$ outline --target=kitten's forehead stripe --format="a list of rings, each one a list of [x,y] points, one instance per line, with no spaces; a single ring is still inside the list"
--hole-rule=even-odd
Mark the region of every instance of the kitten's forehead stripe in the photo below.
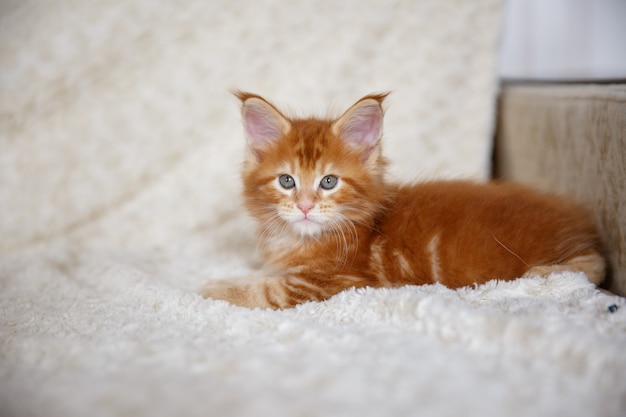
[[[293,149],[301,167],[306,169],[310,169],[314,167],[322,156],[324,150],[329,144],[328,135],[328,123],[320,120],[311,119],[305,120],[297,120],[293,122],[298,128],[293,130],[298,133],[292,137],[292,143]]]

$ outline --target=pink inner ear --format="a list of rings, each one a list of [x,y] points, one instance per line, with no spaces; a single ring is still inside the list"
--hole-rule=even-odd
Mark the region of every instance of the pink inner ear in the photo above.
[[[341,127],[341,136],[347,141],[357,146],[371,149],[376,145],[379,139],[381,131],[383,114],[378,102],[368,103],[370,102],[364,102],[346,115]]]
[[[279,119],[280,115],[274,114],[274,110],[267,105],[255,99],[248,99],[244,105],[243,114],[243,121],[248,139],[252,144],[261,144],[271,142],[279,139],[282,133]]]

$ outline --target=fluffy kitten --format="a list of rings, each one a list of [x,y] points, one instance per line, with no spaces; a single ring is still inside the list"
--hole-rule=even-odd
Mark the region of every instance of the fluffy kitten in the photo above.
[[[262,97],[241,92],[243,122],[248,144],[243,170],[245,207],[259,222],[259,246],[266,263],[264,271],[257,276],[209,282],[201,291],[204,297],[226,300],[241,307],[286,308],[311,300],[323,300],[349,287],[392,287],[438,283],[454,288],[496,279],[509,280],[524,276],[544,276],[556,271],[583,271],[592,283],[598,284],[604,279],[605,265],[597,232],[584,210],[558,197],[538,193],[518,185],[494,182],[484,184],[465,181],[439,181],[402,185],[386,183],[384,178],[386,161],[382,155],[380,142],[383,120],[382,104],[385,94],[363,97],[337,119],[290,119]]]

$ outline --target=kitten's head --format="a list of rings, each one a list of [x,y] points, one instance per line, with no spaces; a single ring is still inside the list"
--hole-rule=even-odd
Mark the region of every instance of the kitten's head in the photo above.
[[[385,159],[381,155],[380,141],[383,119],[382,103],[387,94],[371,95],[362,98],[337,119],[329,120],[312,118],[304,119],[291,119],[282,114],[278,109],[260,96],[239,92],[237,96],[242,102],[242,113],[247,142],[247,154],[243,169],[244,196],[247,209],[260,221],[266,230],[307,238],[311,238],[327,233],[342,233],[346,227],[353,229],[355,225],[363,224],[369,226],[386,195],[384,180]]]

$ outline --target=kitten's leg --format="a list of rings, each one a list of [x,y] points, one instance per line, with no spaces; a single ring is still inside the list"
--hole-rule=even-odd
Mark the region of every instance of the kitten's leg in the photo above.
[[[199,291],[203,297],[228,301],[232,304],[252,308],[288,308],[307,301],[318,301],[328,297],[321,289],[301,279],[290,276],[275,277],[259,276],[236,277],[226,280],[211,280]]]
[[[606,271],[605,270],[606,267],[604,257],[594,250],[588,254],[576,256],[561,264],[536,266],[529,269],[522,277],[547,276],[554,272],[570,271],[583,272],[591,283],[598,285],[604,280]]]

